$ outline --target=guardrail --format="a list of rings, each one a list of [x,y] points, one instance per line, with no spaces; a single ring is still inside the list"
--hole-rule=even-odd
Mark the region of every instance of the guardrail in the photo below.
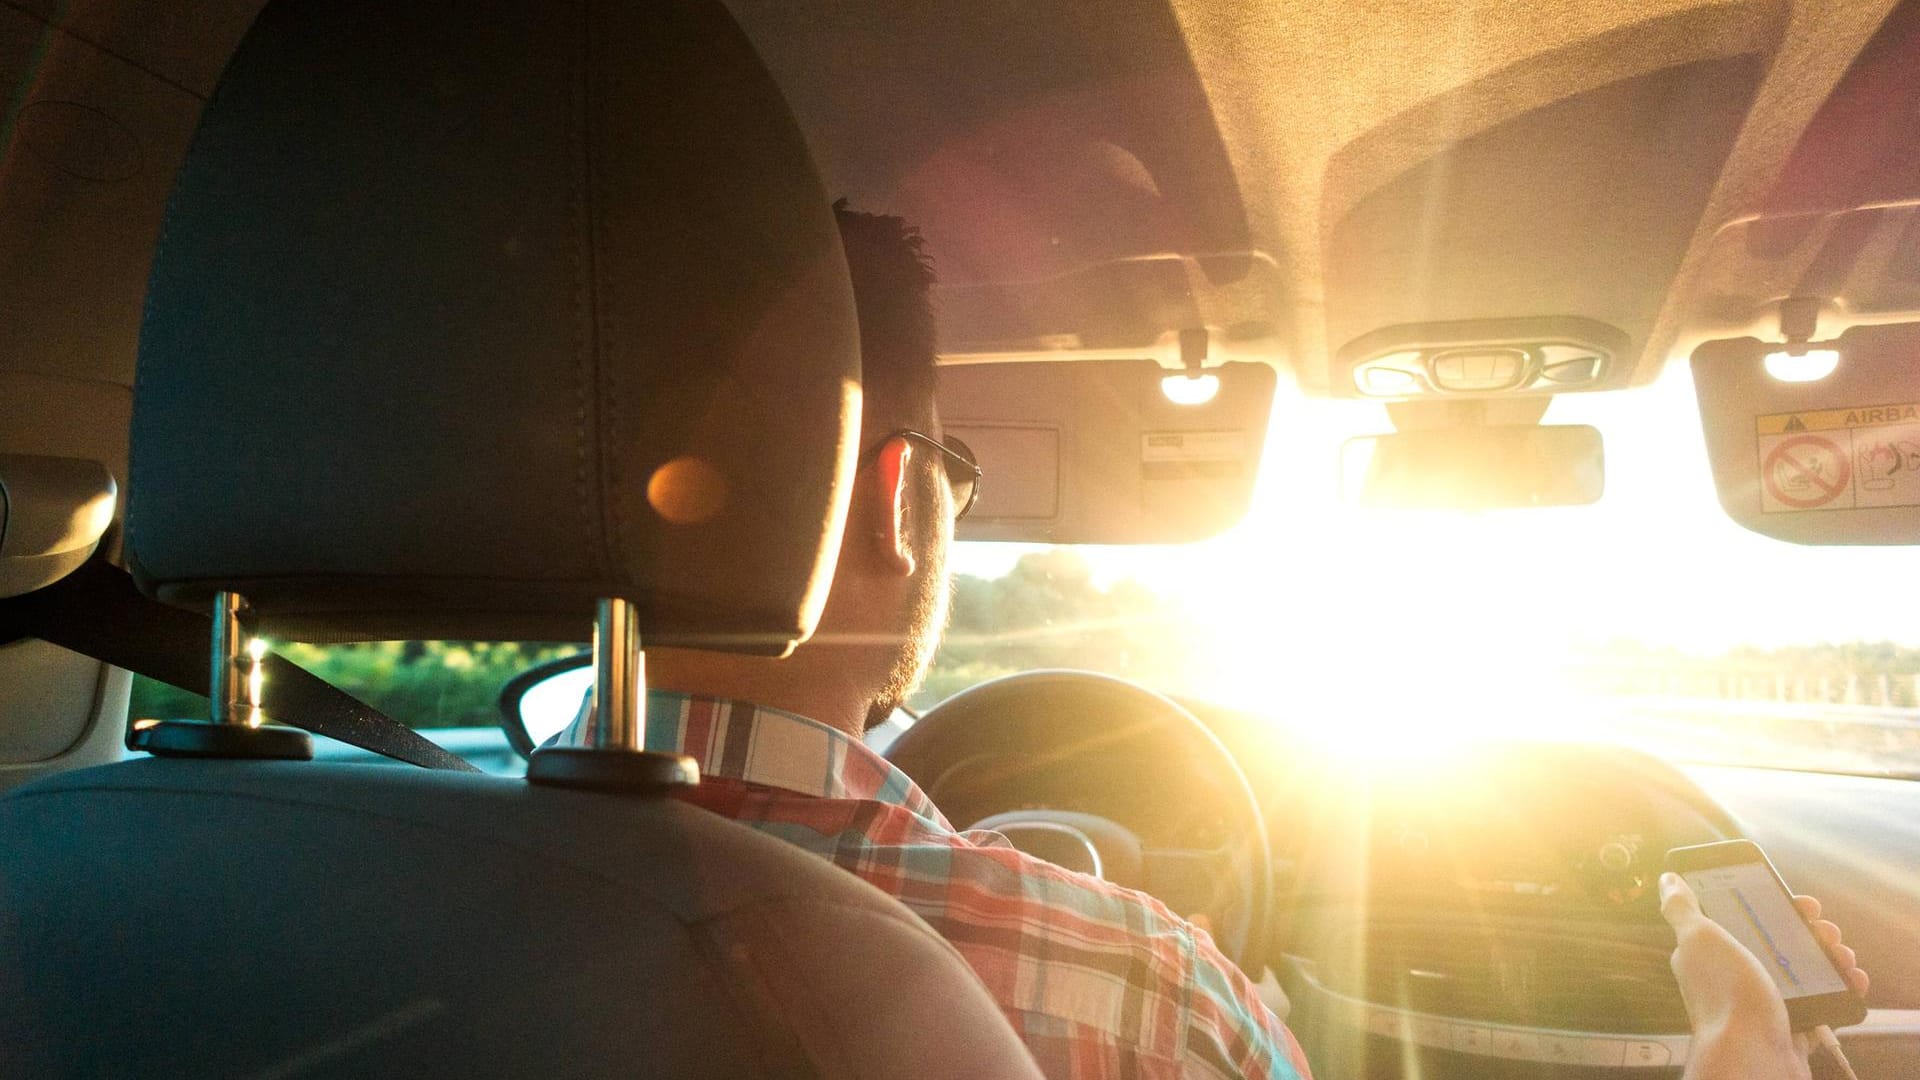
[[[1567,672],[1567,683],[1592,696],[1734,701],[1847,708],[1920,709],[1920,674],[1879,672],[1808,674],[1729,669],[1694,669],[1625,664],[1574,664]]]
[[[1622,699],[1632,708],[1643,713],[1691,716],[1703,719],[1724,720],[1780,721],[1804,724],[1838,724],[1871,726],[1902,730],[1920,727],[1920,707],[1868,705],[1853,705],[1842,703],[1791,702],[1692,697],[1636,697]]]

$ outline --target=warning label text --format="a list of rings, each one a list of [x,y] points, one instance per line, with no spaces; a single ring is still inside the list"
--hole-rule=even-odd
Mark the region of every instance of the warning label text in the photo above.
[[[1762,508],[1764,512],[1790,512],[1920,506],[1920,403],[1890,404],[1767,415],[1755,419]]]

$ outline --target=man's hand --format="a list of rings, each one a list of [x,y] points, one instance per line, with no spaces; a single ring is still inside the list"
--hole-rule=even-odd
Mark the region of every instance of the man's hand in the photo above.
[[[1691,890],[1677,874],[1662,874],[1660,881],[1661,914],[1674,929],[1677,943],[1670,962],[1690,1019],[1692,1046],[1685,1075],[1690,1080],[1731,1080],[1735,1078],[1808,1080],[1805,1059],[1796,1052],[1783,999],[1762,963],[1727,931],[1703,915]]]
[[[1768,972],[1758,959],[1727,931],[1703,915],[1693,893],[1679,876],[1668,873],[1660,878],[1661,911],[1677,935],[1671,962],[1689,1017],[1694,1039],[1685,1076],[1689,1080],[1767,1080],[1806,1080],[1808,1046],[1790,1032],[1785,1004]],[[1863,995],[1869,982],[1865,972],[1858,968],[1853,951],[1842,943],[1838,926],[1819,918],[1820,904],[1810,896],[1793,899],[1849,986]]]
[[[1841,929],[1835,923],[1821,918],[1822,908],[1820,901],[1810,896],[1798,895],[1793,898],[1795,906],[1808,921],[1816,938],[1823,947],[1848,986],[1857,995],[1864,999],[1870,984],[1868,973],[1859,967],[1854,950],[1843,943]]]
[[[1795,906],[1808,922],[1815,936],[1850,989],[1864,999],[1870,984],[1869,974],[1858,966],[1855,951],[1843,943],[1841,929],[1837,924],[1821,918],[1822,906],[1819,900],[1811,896],[1797,895],[1792,898]],[[1809,1034],[1804,1032],[1794,1035],[1796,1048],[1803,1059],[1812,1055],[1814,1044]]]

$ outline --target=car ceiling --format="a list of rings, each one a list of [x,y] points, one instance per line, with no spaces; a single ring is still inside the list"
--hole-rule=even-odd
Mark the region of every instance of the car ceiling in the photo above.
[[[1823,137],[1808,127],[1887,18],[1892,1],[1699,4],[1677,0],[1258,2],[1229,0],[938,0],[934,3],[730,1],[790,99],[832,187],[863,208],[901,213],[922,226],[940,271],[943,348],[947,355],[1153,351],[1181,329],[1208,327],[1216,354],[1281,360],[1310,393],[1342,387],[1333,356],[1355,337],[1399,324],[1552,316],[1594,319],[1624,332],[1632,345],[1610,384],[1646,381],[1690,343],[1692,283],[1705,273],[1714,235],[1732,221],[1834,186],[1811,147],[1857,145],[1859,116],[1837,116]],[[251,1],[0,0],[0,68],[10,89],[0,134],[0,369],[130,385],[147,262],[170,181],[203,100],[259,4]],[[1913,54],[1898,51],[1855,79],[1911,108],[1920,90],[1885,73]],[[1724,311],[1766,297],[1718,298]],[[1912,172],[1898,197],[1920,194]]]

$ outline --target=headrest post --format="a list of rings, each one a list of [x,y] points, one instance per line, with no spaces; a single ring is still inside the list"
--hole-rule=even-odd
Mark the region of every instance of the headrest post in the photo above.
[[[288,727],[263,726],[260,671],[265,645],[249,639],[243,624],[248,608],[246,598],[236,591],[218,591],[212,601],[210,676],[208,686],[210,722],[171,719],[136,729],[131,745],[162,757],[309,760],[314,756],[312,738],[306,731]]]
[[[209,685],[210,717],[213,723],[257,727],[260,719],[257,706],[249,693],[251,659],[247,652],[242,623],[247,601],[237,592],[221,591],[214,595],[212,607],[211,664]]]
[[[698,766],[692,759],[677,753],[648,751],[645,746],[646,690],[637,608],[630,600],[602,597],[597,603],[593,648],[595,681],[574,722],[547,746],[537,750],[529,757],[528,780],[537,784],[660,795],[675,788],[699,784]]]
[[[594,638],[595,680],[591,726],[581,746],[631,752],[644,750],[645,694],[644,658],[635,607],[629,600],[604,597],[598,601]]]

